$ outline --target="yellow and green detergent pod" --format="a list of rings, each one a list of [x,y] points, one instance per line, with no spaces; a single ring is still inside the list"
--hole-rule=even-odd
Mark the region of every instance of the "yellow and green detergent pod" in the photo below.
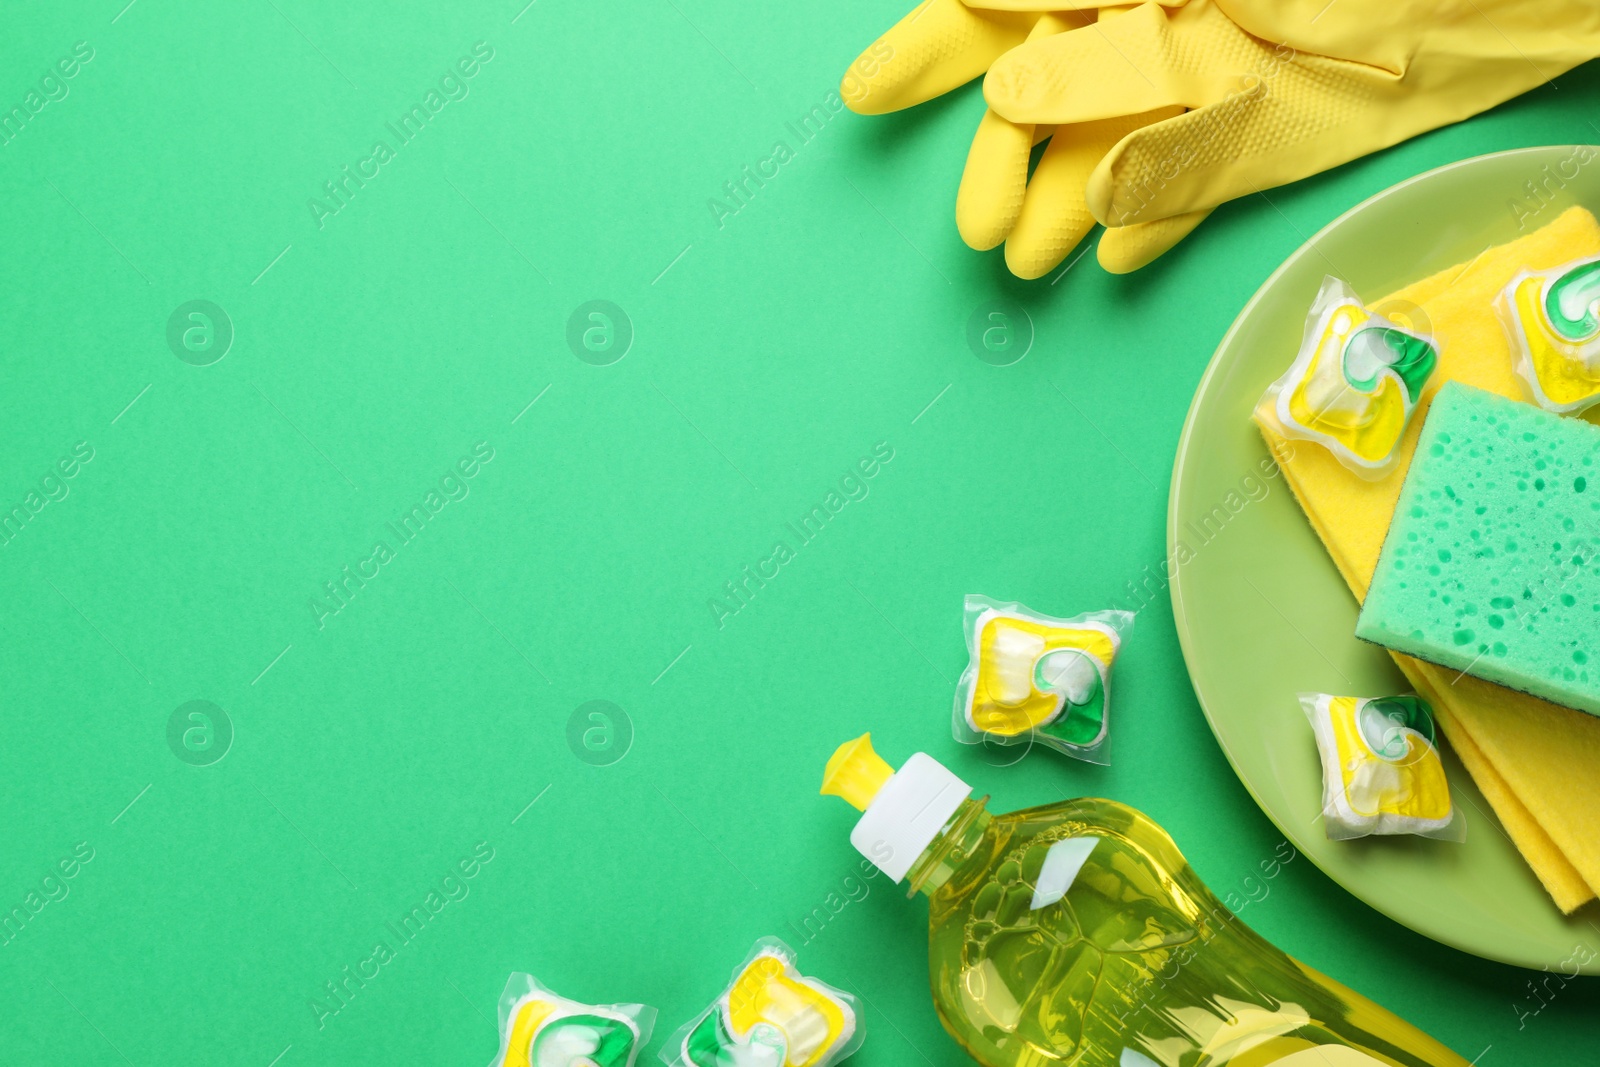
[[[965,610],[969,663],[957,689],[955,735],[962,742],[977,743],[989,738],[1003,744],[1032,739],[1093,762],[1108,735],[1111,668],[1125,630],[1132,624],[1131,612],[1101,611],[1063,620],[1040,614],[1016,603],[1002,603],[978,596],[967,596]]]
[[[1270,387],[1271,408],[1286,435],[1318,443],[1330,450],[1343,465],[1367,477],[1378,477],[1393,468],[1399,443],[1439,359],[1435,341],[1366,310],[1351,289],[1339,279],[1327,277],[1312,307],[1301,347],[1288,372]]]
[[[493,1067],[631,1067],[653,1026],[655,1010],[641,1005],[588,1005],[563,998],[540,985],[530,974],[513,973],[501,998],[501,1050]]]
[[[1510,336],[1518,373],[1537,404],[1547,410],[1563,414],[1578,413],[1600,401],[1600,256],[1575,261],[1548,271],[1518,273],[1501,295],[1498,309]]]
[[[671,1067],[829,1067],[854,1051],[862,1037],[856,999],[813,978],[802,976],[795,966],[793,950],[775,938],[760,941],[719,998],[704,1013],[676,1034],[660,1055]]]
[[[1323,767],[1324,820],[1328,838],[1338,840],[1377,834],[1410,834],[1459,840],[1462,824],[1455,819],[1446,776],[1437,747],[1431,710],[1424,700],[1411,695],[1371,698],[1310,693],[1300,695],[1302,707],[1313,727]]]

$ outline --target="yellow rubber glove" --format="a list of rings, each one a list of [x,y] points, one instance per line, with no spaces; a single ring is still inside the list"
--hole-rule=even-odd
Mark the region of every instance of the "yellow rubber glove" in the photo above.
[[[1008,267],[1020,277],[1037,278],[1057,266],[1095,225],[1084,196],[1088,178],[1107,151],[1140,125],[1179,114],[1182,108],[1164,107],[1145,114],[1067,125],[1010,122],[991,111],[979,122],[957,197],[957,226],[964,240],[975,249],[989,249],[1005,241]],[[1101,6],[1093,0],[1049,0],[1055,8],[1080,2],[1082,10],[1057,12],[983,10],[954,0],[925,0],[852,63],[841,84],[841,97],[859,114],[880,114],[912,106],[966,83],[985,71],[996,59],[1019,44],[1082,29],[1099,19],[1113,18],[1127,7]],[[1184,237],[1208,212],[1198,211],[1181,218],[1165,219],[1108,232],[1099,249],[1102,265],[1117,272],[1139,267]],[[1050,141],[1030,182],[1027,169],[1032,146],[1048,137]]]
[[[1574,0],[1167,0],[1079,29],[1027,42],[992,63],[983,87],[991,111],[1012,124],[1095,123],[1182,107],[1184,113],[1137,126],[1097,162],[1087,180],[1086,204],[1097,221],[1116,227],[1184,217],[1239,196],[1297,180],[1448,123],[1459,121],[1537,86],[1600,53],[1600,4]],[[984,0],[994,6],[1025,9],[1045,6],[1032,0]]]

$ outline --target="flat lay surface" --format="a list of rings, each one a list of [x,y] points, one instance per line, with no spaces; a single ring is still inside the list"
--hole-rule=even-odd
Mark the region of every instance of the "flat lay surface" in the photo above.
[[[1,48],[0,178],[12,219],[0,260],[8,358],[0,362],[4,717],[0,721],[0,919],[0,1061],[242,1064],[488,1063],[498,1044],[497,999],[513,971],[585,1004],[644,1002],[660,1012],[648,1055],[715,998],[758,937],[775,934],[797,950],[800,968],[862,1001],[861,1065],[962,1064],[928,1002],[926,906],[862,869],[847,807],[816,793],[837,744],[870,729],[880,753],[930,752],[1003,812],[1088,795],[1130,803],[1164,826],[1209,888],[1263,937],[1485,1065],[1578,1061],[1590,1052],[1600,987],[1480,958],[1408,929],[1455,907],[1457,881],[1404,874],[1393,849],[1350,878],[1229,766],[1190,684],[1165,578],[1169,485],[1189,404],[1213,354],[1250,296],[1310,236],[1361,200],[1434,167],[1503,148],[1588,142],[1600,70],[1582,67],[1493,111],[1297,184],[1224,204],[1176,249],[1132,276],[1108,276],[1088,254],[1031,283],[962,245],[951,215],[965,150],[984,107],[975,85],[896,116],[857,117],[835,96],[840,70],[903,11],[897,2],[752,8],[711,0],[576,5],[552,0],[331,10],[295,0],[230,5],[116,0],[13,12]],[[1063,618],[1111,608],[1138,612],[1110,678],[1109,766],[954,742],[950,731],[967,593]],[[1281,602],[1328,658],[1353,664],[1355,605],[1289,497],[1275,485],[1197,564],[1260,548],[1261,523],[1302,551],[1304,596],[1343,595],[1331,616]],[[1551,926],[1488,816],[1473,813],[1457,862],[1498,872],[1482,906],[1527,923],[1525,964],[1600,942],[1594,906]],[[1530,163],[1472,204],[1500,240],[1553,219],[1570,183]],[[1482,248],[1392,234],[1381,274],[1350,279],[1384,293]],[[1316,805],[1315,748],[1291,690],[1282,714],[1308,778],[1294,804]],[[1282,647],[1231,648],[1213,671],[1283,676]],[[1255,638],[1298,641],[1247,586],[1232,593]],[[1254,382],[1227,434],[1265,456],[1248,411],[1270,374]]]

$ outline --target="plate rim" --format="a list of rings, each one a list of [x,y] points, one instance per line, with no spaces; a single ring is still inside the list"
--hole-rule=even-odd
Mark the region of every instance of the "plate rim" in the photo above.
[[[1452,171],[1515,156],[1537,156],[1586,146],[1575,144],[1553,144],[1522,147],[1475,155],[1418,173],[1368,196],[1335,217],[1295,248],[1261,283],[1235,317],[1214,350],[1192,396],[1177,443],[1167,499],[1166,549],[1169,560],[1174,556],[1179,537],[1177,504],[1201,402],[1215,386],[1222,371],[1223,358],[1241,329],[1270,289],[1327,235],[1380,200],[1386,199],[1415,184],[1430,181]],[[1175,627],[1191,688],[1212,734],[1234,774],[1263,815],[1293,843],[1297,835],[1269,808],[1247,775],[1220,730],[1212,708],[1195,677],[1190,619],[1185,608],[1184,569],[1177,567],[1168,584]],[[1387,918],[1431,940],[1479,958],[1528,969],[1537,969],[1546,963],[1531,956],[1495,952],[1431,930],[1420,929],[1382,909],[1327,868],[1314,853],[1301,849],[1319,871],[1356,900]],[[1600,959],[1581,969],[1582,974],[1600,974]]]

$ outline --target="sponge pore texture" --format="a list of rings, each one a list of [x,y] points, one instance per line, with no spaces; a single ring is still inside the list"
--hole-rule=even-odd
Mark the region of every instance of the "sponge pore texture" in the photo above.
[[[1452,381],[1436,395],[1423,428],[1356,629],[1359,638],[1481,678],[1600,716],[1600,511],[1600,427]]]

